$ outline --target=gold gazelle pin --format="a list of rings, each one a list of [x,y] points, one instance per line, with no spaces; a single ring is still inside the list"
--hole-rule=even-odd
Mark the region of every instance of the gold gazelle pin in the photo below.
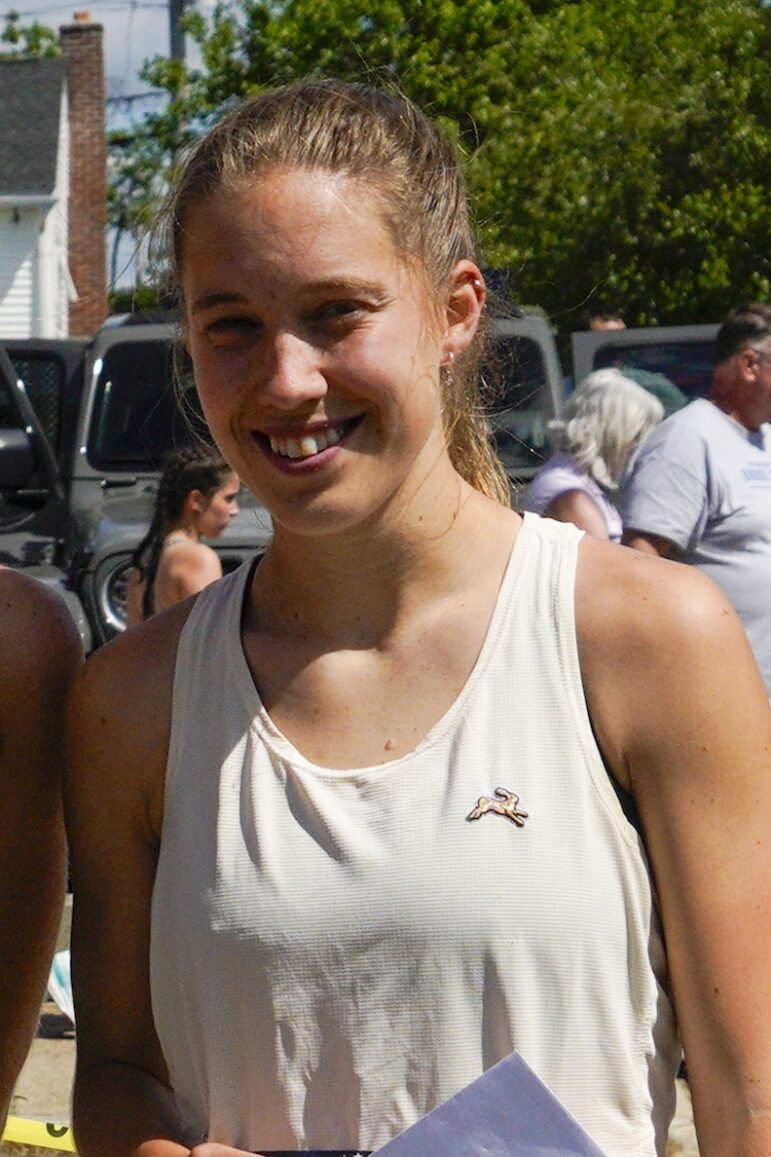
[[[519,808],[519,796],[507,789],[499,787],[495,789],[494,798],[483,796],[479,798],[475,806],[465,819],[469,821],[477,820],[485,814],[490,813],[498,814],[508,819],[518,826],[523,827],[529,814]]]

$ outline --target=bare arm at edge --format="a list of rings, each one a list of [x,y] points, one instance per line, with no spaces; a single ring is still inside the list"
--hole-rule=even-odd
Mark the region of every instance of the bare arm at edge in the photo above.
[[[562,493],[550,503],[545,512],[545,516],[563,522],[569,522],[600,539],[608,540],[608,530],[605,515],[591,496],[580,490],[570,490]]]
[[[141,625],[93,655],[73,691],[69,714],[69,759],[65,798],[75,900],[73,917],[72,966],[78,1025],[78,1051],[73,1100],[73,1121],[80,1157],[237,1157],[241,1151],[193,1138],[180,1118],[155,1030],[151,1009],[149,971],[150,905],[158,852],[171,705],[171,683],[178,635],[190,607],[189,603]]]
[[[69,737],[65,805],[73,887],[72,968],[77,1020],[78,1050],[73,1096],[73,1122],[80,1157],[186,1157],[190,1151],[177,1112],[154,1027],[149,994],[149,946],[150,902],[157,855],[170,709],[170,690],[178,622],[168,615],[137,627],[93,655],[75,685],[69,708]]]
[[[622,544],[643,553],[667,559],[675,559],[679,550],[676,545],[667,538],[630,528],[623,531]]]
[[[606,760],[621,782],[631,789],[639,808],[661,908],[673,993],[688,1066],[701,1157],[767,1157],[771,1150],[771,966],[768,950],[771,936],[771,714],[763,683],[740,623],[719,589],[693,569],[583,540],[576,602],[582,667],[592,719]]]
[[[0,583],[0,1133],[9,1107],[11,1096],[35,1030],[61,918],[66,880],[64,829],[62,819],[62,750],[65,697],[82,657],[80,640],[67,608],[57,596],[31,580],[12,571],[1,570]]]

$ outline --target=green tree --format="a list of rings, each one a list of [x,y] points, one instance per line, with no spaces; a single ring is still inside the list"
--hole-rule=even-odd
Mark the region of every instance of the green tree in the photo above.
[[[514,297],[544,307],[565,330],[571,328],[577,310],[592,296],[623,301],[631,319],[642,324],[716,319],[739,299],[771,297],[771,220],[768,173],[771,169],[771,90],[767,80],[771,53],[771,7],[762,0],[500,0],[233,0],[221,3],[208,18],[195,11],[185,17],[188,35],[198,48],[200,67],[155,57],[143,69],[143,78],[166,94],[165,107],[111,138],[110,220],[116,228],[138,236],[152,218],[179,150],[233,102],[262,88],[304,76],[337,76],[395,85],[445,125],[463,152],[484,262],[511,269]]]
[[[140,128],[127,127],[110,132],[108,139],[108,170],[107,209],[108,223],[112,231],[109,282],[113,286],[117,283],[119,274],[118,264],[121,241],[126,236],[131,237],[137,250],[141,247],[143,239],[149,230],[166,190],[170,164],[174,154],[157,135],[149,135]]]
[[[593,295],[623,300],[631,318],[641,323],[716,319],[738,299],[771,295],[769,185],[771,130],[771,97],[767,82],[771,45],[771,9],[759,0],[546,0],[368,0],[280,0],[271,4],[248,0],[237,6],[221,4],[207,21],[199,12],[187,18],[188,34],[199,47],[203,64],[195,70],[157,58],[146,66],[144,78],[170,93],[167,108],[143,122],[136,147],[152,155],[160,143],[168,157],[232,102],[263,87],[305,75],[336,76],[394,84],[449,127],[464,153],[484,258],[490,265],[511,267],[515,296],[542,306],[569,329],[576,310]]]
[[[0,59],[18,56],[45,57],[59,56],[58,38],[54,31],[36,20],[27,25],[22,24],[20,13],[11,11],[4,16],[4,26],[0,36],[0,44],[7,47],[0,50]]]

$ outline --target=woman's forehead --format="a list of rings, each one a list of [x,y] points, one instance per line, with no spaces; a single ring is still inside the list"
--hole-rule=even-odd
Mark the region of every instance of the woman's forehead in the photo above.
[[[252,276],[256,267],[266,276],[276,275],[283,281],[351,281],[370,282],[406,272],[408,264],[397,248],[383,214],[378,197],[363,182],[321,170],[270,170],[254,180],[218,190],[204,201],[190,207],[183,224],[181,275],[188,304],[192,304],[191,292],[203,299],[226,283],[234,290],[241,276]]]
[[[273,168],[224,184],[188,207],[183,224],[185,239],[196,233],[196,223],[202,219],[207,225],[215,218],[221,226],[250,234],[267,235],[274,229],[300,228],[304,234],[321,229],[349,228],[358,223],[376,231],[385,228],[381,201],[368,182],[320,169],[286,168]]]

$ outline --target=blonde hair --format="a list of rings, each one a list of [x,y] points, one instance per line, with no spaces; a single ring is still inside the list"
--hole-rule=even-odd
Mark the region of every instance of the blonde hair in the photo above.
[[[566,453],[603,488],[613,492],[617,487],[632,451],[663,418],[662,402],[616,369],[609,368],[595,371],[584,378],[567,400],[560,418],[551,421],[548,426],[550,442],[555,450]]]
[[[323,170],[365,183],[375,196],[398,252],[421,268],[438,301],[458,260],[474,258],[475,250],[462,178],[453,145],[425,115],[407,99],[370,86],[333,80],[300,82],[256,95],[230,112],[193,146],[182,165],[178,180],[159,222],[161,243],[171,259],[179,290],[184,244],[184,221],[188,210],[225,188],[277,167]],[[491,443],[484,411],[479,365],[484,326],[476,342],[442,374],[443,417],[450,459],[460,475],[478,490],[508,505],[510,498],[508,479]]]

